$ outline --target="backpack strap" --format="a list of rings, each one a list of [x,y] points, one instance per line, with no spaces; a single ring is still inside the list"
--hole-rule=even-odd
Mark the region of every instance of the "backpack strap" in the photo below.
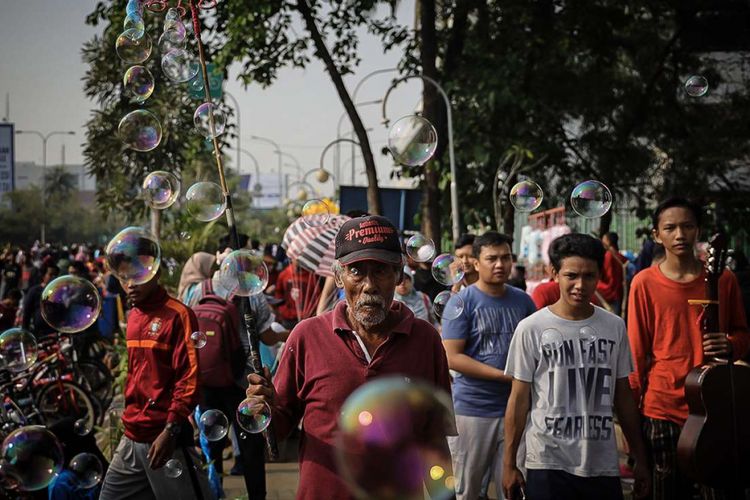
[[[212,278],[206,278],[208,279],[205,279],[201,282],[201,286],[202,296],[215,295],[213,288],[212,282]]]

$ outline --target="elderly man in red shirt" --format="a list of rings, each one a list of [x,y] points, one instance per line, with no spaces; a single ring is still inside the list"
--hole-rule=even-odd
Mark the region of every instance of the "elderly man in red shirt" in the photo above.
[[[248,397],[260,396],[271,405],[274,429],[278,437],[283,437],[302,420],[303,432],[300,448],[300,478],[297,499],[347,500],[353,497],[336,471],[334,455],[334,444],[339,414],[347,397],[360,386],[378,377],[396,374],[425,381],[450,392],[448,364],[439,334],[428,322],[416,318],[406,306],[393,300],[395,288],[402,278],[403,258],[397,230],[385,217],[367,216],[352,219],[343,224],[335,240],[335,278],[337,286],[344,289],[346,300],[338,303],[332,311],[300,322],[288,339],[273,386],[258,375],[249,375]]]

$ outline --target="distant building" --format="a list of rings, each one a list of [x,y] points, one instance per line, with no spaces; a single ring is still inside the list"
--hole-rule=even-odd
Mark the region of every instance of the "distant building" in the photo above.
[[[96,180],[95,176],[88,174],[84,165],[63,165],[65,171],[74,176],[78,199],[85,205],[95,204]],[[44,167],[33,162],[16,162],[15,169],[15,190],[23,190],[30,189],[32,186],[41,187]],[[46,168],[50,170],[60,165],[51,165]]]

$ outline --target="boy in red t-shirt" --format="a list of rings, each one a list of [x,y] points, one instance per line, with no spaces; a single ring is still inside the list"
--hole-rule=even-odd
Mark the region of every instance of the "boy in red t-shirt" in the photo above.
[[[695,255],[695,245],[700,233],[702,209],[685,199],[673,198],[663,202],[656,208],[653,218],[653,235],[656,242],[664,246],[666,253],[664,261],[637,274],[633,280],[628,305],[628,332],[635,369],[630,378],[631,386],[637,396],[643,418],[644,435],[653,463],[653,499],[692,499],[692,481],[682,475],[677,464],[677,440],[688,413],[684,390],[685,377],[692,368],[703,365],[705,358],[730,356],[737,360],[747,352],[750,341],[738,283],[734,275],[726,270],[720,279],[720,332],[702,334],[699,325],[700,307],[689,305],[688,299],[705,299],[705,272],[703,264]],[[705,487],[702,493],[704,499],[713,498],[715,493]]]

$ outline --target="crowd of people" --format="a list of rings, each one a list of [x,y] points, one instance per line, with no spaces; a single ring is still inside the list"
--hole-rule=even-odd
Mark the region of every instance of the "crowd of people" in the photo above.
[[[192,255],[182,269],[179,286],[172,297],[160,283],[160,272],[149,283],[121,285],[107,273],[100,251],[86,246],[7,251],[3,255],[1,315],[41,336],[51,333],[38,316],[40,290],[62,271],[89,277],[105,294],[119,295],[129,309],[125,338],[128,354],[123,436],[113,456],[99,498],[212,498],[222,495],[221,480],[209,482],[201,459],[221,475],[225,439],[210,443],[203,459],[195,453],[193,410],[220,409],[230,420],[235,463],[231,473],[243,475],[249,499],[266,498],[263,435],[240,432],[235,409],[245,397],[257,398],[271,406],[274,435],[280,440],[301,431],[299,499],[347,499],[353,496],[337,470],[334,453],[338,416],[349,394],[367,382],[391,374],[422,380],[451,394],[455,421],[445,429],[445,451],[451,455],[456,499],[487,499],[492,482],[499,499],[623,499],[621,476],[633,477],[635,497],[671,500],[725,498],[725,492],[696,484],[677,465],[677,439],[689,414],[683,385],[688,372],[711,358],[743,359],[750,349],[746,312],[749,305],[746,262],[739,252],[734,258],[736,274],[726,270],[720,279],[720,331],[704,333],[699,328],[699,309],[688,302],[705,297],[705,268],[696,250],[704,223],[701,208],[686,199],[671,198],[654,209],[652,230],[636,263],[621,254],[616,232],[599,238],[575,233],[561,235],[549,244],[549,279],[529,287],[509,237],[494,231],[462,235],[454,244],[454,253],[464,272],[461,282],[445,288],[433,278],[429,263],[416,262],[405,253],[400,232],[385,217],[364,215],[347,220],[336,235],[334,276],[326,280],[300,267],[274,243],[263,248],[242,236],[239,247],[257,247],[272,274],[264,294],[252,295],[246,307],[226,288],[218,268],[235,245],[226,237],[213,249]],[[248,338],[244,333],[241,309],[249,306],[261,341],[262,374],[253,369]],[[442,319],[433,312],[432,300],[448,287],[464,303],[459,317]],[[210,335],[208,341],[232,346],[225,349],[196,349],[189,337],[199,329]],[[160,471],[169,459],[177,459],[188,474],[177,482]]]

